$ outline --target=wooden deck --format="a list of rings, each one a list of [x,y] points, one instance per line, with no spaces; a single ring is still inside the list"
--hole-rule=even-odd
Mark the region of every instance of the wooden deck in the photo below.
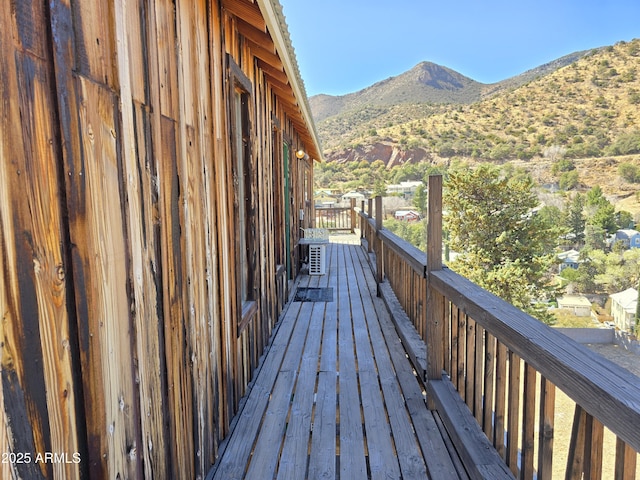
[[[423,389],[417,379],[383,303],[376,295],[376,285],[364,253],[359,246],[332,243],[327,246],[327,274],[320,276],[300,276],[296,287],[332,288],[332,301],[291,301],[285,309],[266,355],[228,438],[222,445],[219,459],[207,478],[224,480],[244,478],[267,479],[274,478],[291,479],[436,478],[467,478],[456,456],[452,459],[447,439],[442,436],[440,422],[426,407]]]

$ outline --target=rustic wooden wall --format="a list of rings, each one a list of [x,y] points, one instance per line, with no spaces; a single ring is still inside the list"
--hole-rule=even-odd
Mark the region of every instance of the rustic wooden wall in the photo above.
[[[291,204],[291,246],[296,270],[295,244],[301,224],[297,212],[304,207],[304,163],[291,159],[292,195],[284,195],[282,147],[286,138],[294,151],[305,146],[296,124],[269,81],[258,45],[247,40],[250,31],[236,9],[258,15],[257,5],[247,0],[55,0],[48,1],[0,1],[0,300],[1,328],[0,451],[31,456],[31,462],[0,465],[0,477],[9,479],[11,468],[24,478],[203,478],[213,461],[280,312],[288,288],[282,281],[284,241],[282,225],[285,201]],[[239,328],[242,313],[237,301],[235,215],[229,127],[230,112],[227,53],[251,81],[253,105],[251,113],[253,151],[252,188],[255,209],[257,306],[250,321]],[[66,454],[66,462],[35,462],[38,453]]]

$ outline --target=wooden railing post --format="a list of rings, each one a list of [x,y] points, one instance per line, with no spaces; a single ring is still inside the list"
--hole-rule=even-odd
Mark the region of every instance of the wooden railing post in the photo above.
[[[427,380],[441,380],[444,363],[444,328],[445,298],[431,286],[430,273],[442,269],[442,175],[429,176],[428,191],[427,261],[427,322],[426,329],[427,357]],[[435,408],[433,402],[429,400],[429,408]]]
[[[360,219],[360,237],[361,239],[365,237],[365,224],[366,220],[362,214],[365,212],[365,200],[361,200],[361,207],[360,214],[361,212]]]
[[[368,202],[367,215],[370,219],[372,217],[373,205],[373,199],[369,197]]]
[[[375,217],[376,239],[376,282],[378,286],[377,291],[378,296],[380,296],[380,288],[379,286],[382,282],[384,277],[383,272],[383,264],[384,266],[383,257],[383,243],[379,235],[379,233],[382,228],[383,223],[382,200],[382,196],[377,196],[375,199]]]
[[[350,226],[350,230],[352,234],[355,233],[356,223],[356,213],[355,209],[356,205],[356,201],[354,197],[351,200],[350,217],[351,221]]]

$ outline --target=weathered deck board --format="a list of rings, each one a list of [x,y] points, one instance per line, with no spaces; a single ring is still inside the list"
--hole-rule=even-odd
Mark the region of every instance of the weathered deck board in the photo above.
[[[361,269],[355,273],[359,289],[363,296],[369,296],[363,304],[367,325],[373,348],[376,353],[376,362],[378,366],[380,381],[385,400],[396,449],[396,453],[403,478],[411,478],[422,479],[426,477],[426,466],[423,458],[411,424],[410,415],[405,405],[405,397],[394,393],[403,390],[392,365],[389,349],[382,334],[381,325],[386,320],[383,309],[378,315],[374,308],[374,298],[370,295],[375,288],[375,284],[367,278],[360,262],[354,259],[354,267]],[[352,255],[362,255],[361,251],[352,251]],[[398,365],[402,370],[404,365]]]
[[[360,397],[357,390],[350,386],[357,385],[358,379],[357,365],[354,347],[352,322],[341,321],[339,327],[340,373],[339,379],[340,397],[340,457],[352,460],[340,462],[340,472],[341,478],[366,478],[367,471],[362,414]],[[351,301],[348,288],[339,288],[338,308],[341,313],[350,310]],[[340,253],[344,254],[344,250]]]
[[[333,287],[333,302],[292,302],[285,310],[271,345],[237,422],[210,477],[215,479],[258,478],[298,479],[303,478],[460,478],[432,413],[426,407],[421,388],[381,299],[377,298],[375,281],[359,246],[331,244],[327,246],[328,275],[300,278],[297,287]]]

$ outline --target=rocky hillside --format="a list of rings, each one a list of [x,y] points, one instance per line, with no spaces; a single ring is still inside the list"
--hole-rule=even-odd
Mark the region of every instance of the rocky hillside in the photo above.
[[[426,116],[439,111],[442,106],[454,104],[471,104],[482,99],[519,86],[550,73],[574,62],[589,52],[577,52],[548,63],[519,75],[494,84],[482,84],[448,68],[429,62],[422,62],[403,74],[379,82],[360,91],[342,96],[317,95],[308,99],[315,119],[321,129],[327,128],[324,140],[328,140],[336,133],[331,125],[345,125],[356,127],[382,117],[386,125]]]
[[[586,52],[579,52],[495,85],[482,85],[447,69],[424,62],[405,74],[374,85],[358,93],[340,97],[342,103],[335,103],[327,97],[311,100],[317,110],[320,101],[325,102],[323,113],[313,112],[321,118],[317,124],[327,160],[339,162],[380,160],[390,167],[408,162],[448,163],[454,160],[473,161],[518,162],[531,171],[549,175],[551,164],[560,157],[574,160],[581,165],[580,180],[588,185],[600,177],[597,170],[608,164],[614,178],[619,158],[636,162],[634,155],[640,154],[640,39]],[[433,100],[412,104],[407,98],[423,98],[435,89],[443,98],[457,98],[449,103],[437,103]],[[340,112],[329,116],[329,110]]]
[[[387,107],[400,104],[429,103],[439,104],[460,103],[471,103],[481,98],[484,85],[466,77],[448,68],[429,62],[422,62],[410,70],[400,75],[386,79],[360,91],[342,96],[318,95],[310,98],[310,105],[315,118],[318,122],[331,117],[369,107]]]

